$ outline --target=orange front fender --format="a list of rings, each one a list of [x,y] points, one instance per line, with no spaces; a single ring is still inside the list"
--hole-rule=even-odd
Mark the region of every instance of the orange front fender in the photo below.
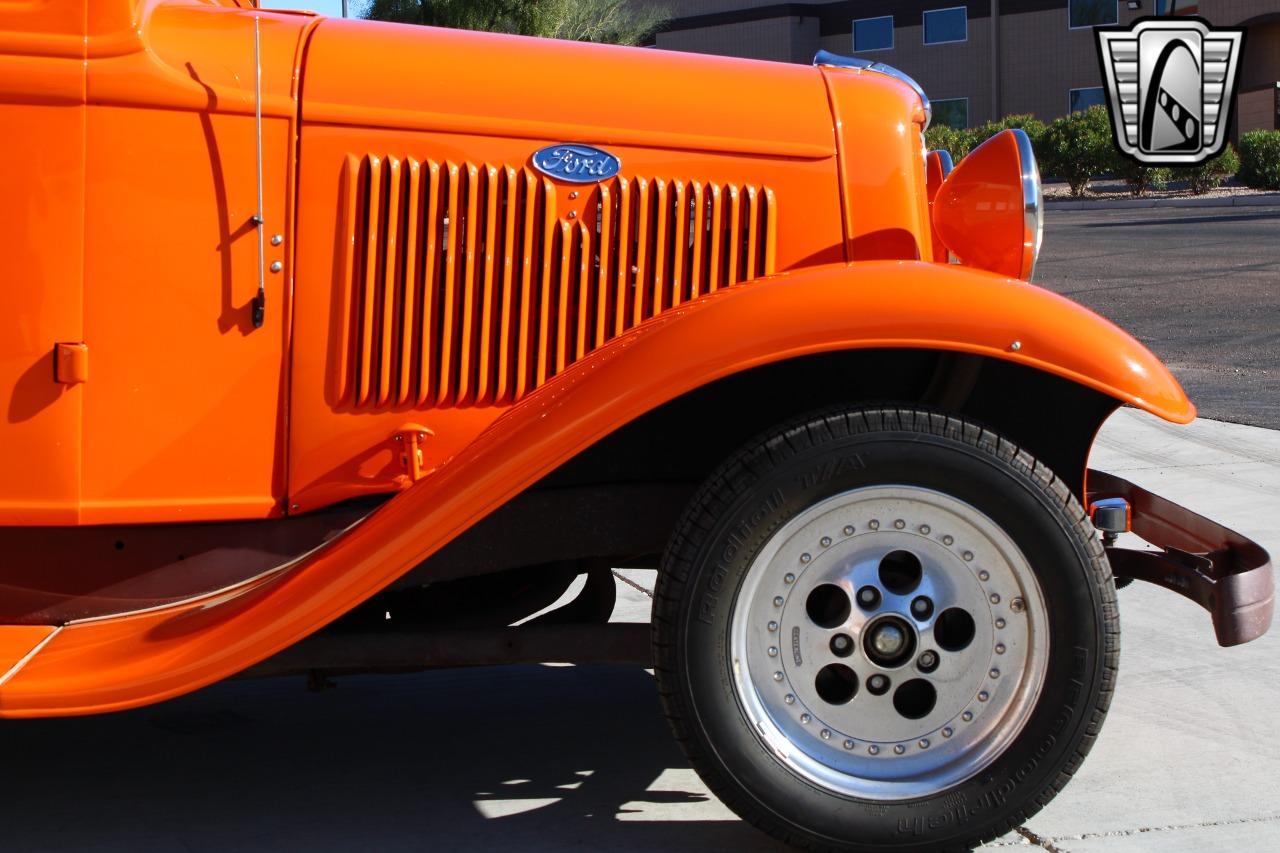
[[[386,586],[512,497],[607,434],[661,404],[716,379],[755,366],[808,354],[850,348],[923,348],[953,350],[1014,361],[1064,377],[1175,422],[1190,422],[1195,412],[1176,381],[1151,353],[1115,326],[1074,303],[1039,288],[976,270],[927,263],[888,261],[812,268],[725,290],[664,314],[603,347],[514,407],[450,461],[327,546],[270,575],[231,590],[155,610],[64,625],[0,684],[0,717],[39,716],[117,710],[171,697],[227,677],[303,638]]]

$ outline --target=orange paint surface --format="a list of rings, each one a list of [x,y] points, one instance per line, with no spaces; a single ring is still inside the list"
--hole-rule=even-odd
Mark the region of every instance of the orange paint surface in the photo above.
[[[112,710],[164,699],[223,678],[299,640],[382,588],[517,493],[618,426],[683,393],[722,376],[783,358],[853,347],[928,347],[980,354],[1045,369],[1175,421],[1191,421],[1195,412],[1170,374],[1145,348],[1114,326],[1072,302],[1035,287],[987,273],[921,262],[879,262],[813,268],[712,295],[617,338],[526,398],[448,462],[331,545],[280,574],[242,590],[149,613],[69,625],[0,692],[0,716],[31,716]],[[1015,353],[1008,346],[1015,338],[1023,344]]]
[[[54,0],[0,5],[0,124],[9,129],[0,180],[17,202],[0,207],[0,251],[6,259],[6,311],[0,314],[0,383],[10,400],[0,424],[0,525],[124,524],[281,517],[364,494],[403,492],[349,534],[287,569],[234,590],[153,611],[67,625],[0,689],[0,717],[82,713],[155,702],[225,677],[300,639],[364,600],[566,459],[653,407],[731,372],[804,354],[849,348],[916,347],[984,354],[1051,372],[1180,423],[1195,415],[1179,386],[1151,354],[1122,332],[1069,300],[992,274],[935,263],[922,141],[923,108],[909,88],[881,74],[368,23],[179,0]],[[532,168],[533,152],[569,141],[600,147],[620,160],[617,176],[587,185],[554,180]],[[260,24],[265,307],[261,328],[252,323],[258,284],[254,22]],[[56,344],[82,343],[93,364],[73,385],[57,381]],[[44,630],[0,626],[0,659]]]

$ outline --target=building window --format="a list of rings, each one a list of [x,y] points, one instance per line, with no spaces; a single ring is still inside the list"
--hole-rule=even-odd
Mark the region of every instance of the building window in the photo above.
[[[926,11],[923,14],[923,36],[925,44],[940,44],[954,42],[963,42],[967,40],[967,7],[957,7]]]
[[[853,48],[855,52],[892,49],[894,45],[893,16],[883,16],[857,20],[853,21]]]
[[[1102,105],[1106,104],[1104,91],[1103,87],[1089,87],[1085,88],[1070,89],[1069,106],[1070,112],[1085,110],[1096,105]]]
[[[931,100],[932,112],[931,126],[946,126],[957,129],[964,129],[968,127],[968,114],[969,98],[952,98],[952,99]]]
[[[1118,20],[1118,0],[1069,0],[1069,29],[1082,28],[1116,24]]]

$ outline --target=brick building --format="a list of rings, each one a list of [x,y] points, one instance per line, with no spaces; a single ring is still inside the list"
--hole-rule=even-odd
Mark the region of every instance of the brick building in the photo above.
[[[825,2],[776,3],[763,0],[636,0],[663,5],[673,16],[654,39],[658,48],[807,63],[819,48],[879,60],[902,69],[923,84],[935,107],[935,121],[966,126],[1013,113],[1033,113],[1045,120],[1104,100],[1093,26],[1129,22],[1141,16],[1167,13],[1169,0],[829,0]],[[1236,122],[1239,131],[1280,126],[1280,0],[1176,0],[1175,14],[1198,14],[1216,26],[1248,26],[1237,96]]]

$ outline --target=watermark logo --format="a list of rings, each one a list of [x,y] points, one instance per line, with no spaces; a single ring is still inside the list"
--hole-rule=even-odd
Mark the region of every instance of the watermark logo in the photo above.
[[[1096,28],[1100,61],[1106,88],[1115,141],[1120,151],[1141,163],[1156,166],[1196,165],[1221,153],[1225,145],[1244,34],[1243,29],[1213,28],[1199,18],[1144,18],[1127,27]]]

